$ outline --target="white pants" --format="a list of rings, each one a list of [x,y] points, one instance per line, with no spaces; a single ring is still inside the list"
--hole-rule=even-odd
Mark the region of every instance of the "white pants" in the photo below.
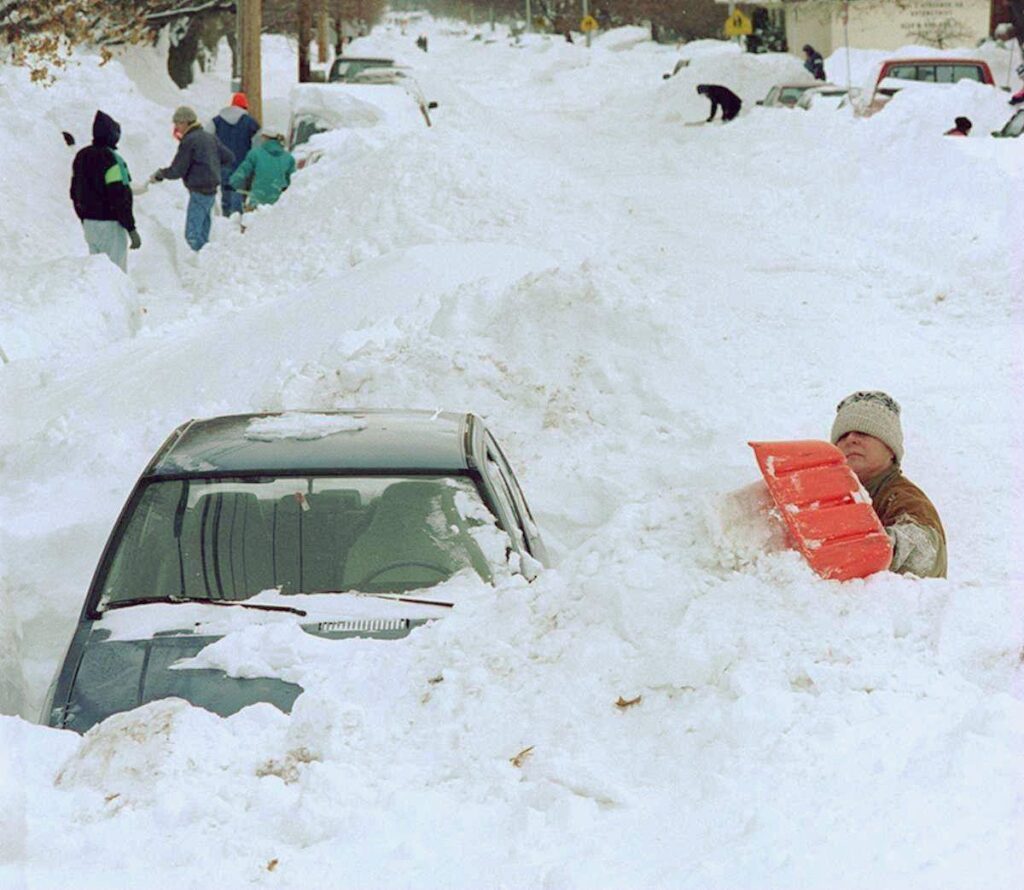
[[[85,236],[90,254],[105,254],[126,273],[128,238],[127,231],[117,221],[107,220],[93,220],[87,219],[82,221]]]

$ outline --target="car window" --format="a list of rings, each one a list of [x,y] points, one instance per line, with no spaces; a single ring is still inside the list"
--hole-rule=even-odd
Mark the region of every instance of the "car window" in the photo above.
[[[918,80],[917,67],[913,65],[897,65],[891,67],[887,70],[883,70],[883,77],[890,77],[899,79],[914,80]]]
[[[806,90],[804,88],[796,87],[791,88],[785,88],[780,91],[780,101],[789,104],[794,104]]]
[[[103,603],[137,598],[179,596],[234,600],[245,599],[269,588],[288,594],[338,590],[397,591],[434,586],[467,569],[490,581],[508,541],[469,478],[441,476],[364,477],[259,477],[243,480],[164,480],[146,485],[124,524],[101,587]]]
[[[494,466],[492,472],[500,475],[502,485],[511,499],[515,510],[515,515],[527,549],[533,554],[532,542],[539,538],[539,531],[513,471],[496,440],[488,433],[486,441],[488,462]]]
[[[1019,137],[1024,131],[1024,111],[1018,111],[1007,123],[1003,129],[1003,135],[1009,137]]]
[[[974,65],[956,65],[952,67],[952,79],[954,82],[967,79],[979,82],[983,82],[984,78],[980,66]]]
[[[324,125],[322,121],[312,116],[304,116],[297,120],[293,129],[293,135],[291,147],[301,145],[307,142],[315,135],[320,133],[327,132],[328,128]]]

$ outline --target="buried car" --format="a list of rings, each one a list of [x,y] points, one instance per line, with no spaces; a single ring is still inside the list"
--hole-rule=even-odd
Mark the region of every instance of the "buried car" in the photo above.
[[[229,632],[262,623],[290,622],[314,637],[396,639],[443,615],[458,597],[513,572],[532,580],[548,555],[515,477],[494,437],[473,414],[361,411],[228,416],[189,421],[174,431],[143,471],[117,521],[97,567],[73,637],[46,699],[41,722],[82,732],[111,715],[162,698],[177,697],[226,717],[255,702],[268,702],[288,713],[302,687],[273,677],[239,678],[213,668],[183,664]]]
[[[774,108],[782,107],[791,108],[795,107],[801,96],[807,91],[821,85],[820,81],[810,80],[806,82],[776,84],[770,88],[764,99],[757,100],[756,105]]]

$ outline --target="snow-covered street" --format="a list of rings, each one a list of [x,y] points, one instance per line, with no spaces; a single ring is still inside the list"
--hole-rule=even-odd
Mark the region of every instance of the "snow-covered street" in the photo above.
[[[324,158],[298,173],[281,201],[238,224],[216,217],[211,243],[194,256],[183,240],[186,193],[178,182],[155,183],[134,200],[142,248],[130,254],[127,277],[102,256],[89,257],[67,193],[72,156],[59,131],[85,142],[97,107],[122,123],[121,150],[138,184],[172,158],[171,111],[185,101],[208,119],[230,98],[227,53],[184,94],[168,80],[156,49],[104,64],[85,54],[48,89],[2,67],[0,349],[0,888],[277,887],[598,888],[1018,888],[1024,885],[1024,574],[1015,548],[1024,538],[1024,239],[1024,139],[989,139],[1009,115],[1005,93],[964,82],[936,97],[907,88],[876,116],[755,107],[771,85],[801,73],[796,57],[743,55],[732,45],[704,40],[682,48],[691,65],[665,81],[681,51],[649,42],[640,28],[600,34],[590,49],[555,39],[476,41],[437,21],[425,54],[395,28],[379,27],[352,50],[407,61],[435,109],[432,128],[343,130],[316,136]],[[479,588],[444,618],[402,640],[315,645],[293,622],[257,621],[222,640],[222,667],[258,663],[267,675],[300,678],[305,690],[290,716],[261,704],[224,719],[172,699],[113,717],[83,737],[35,725],[106,538],[139,471],[181,421],[224,413],[358,407],[475,411],[503,441],[556,562],[530,585],[518,578]],[[885,573],[843,584],[819,580],[797,553],[775,546],[751,485],[760,479],[748,440],[827,438],[837,401],[855,389],[885,389],[903,405],[907,474],[935,500],[949,539],[949,580],[918,580]],[[296,48],[282,37],[264,38],[266,119],[285,127]],[[730,125],[687,126],[709,113],[696,83],[730,82],[746,112]],[[940,136],[967,109],[978,138]],[[860,78],[882,53],[852,60]]]

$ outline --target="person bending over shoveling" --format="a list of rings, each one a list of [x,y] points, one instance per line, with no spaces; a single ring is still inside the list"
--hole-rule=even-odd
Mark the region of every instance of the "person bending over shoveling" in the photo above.
[[[697,93],[707,97],[711,102],[711,112],[706,122],[713,121],[720,105],[722,109],[722,122],[732,121],[740,112],[742,101],[738,96],[726,87],[715,84],[701,84],[696,87]]]
[[[923,491],[902,475],[901,467],[904,451],[899,405],[892,397],[881,391],[857,391],[839,402],[831,433],[831,442],[836,445],[872,499],[872,505],[893,546],[893,554],[890,571],[925,577],[946,577],[947,565],[946,537],[937,510]]]

